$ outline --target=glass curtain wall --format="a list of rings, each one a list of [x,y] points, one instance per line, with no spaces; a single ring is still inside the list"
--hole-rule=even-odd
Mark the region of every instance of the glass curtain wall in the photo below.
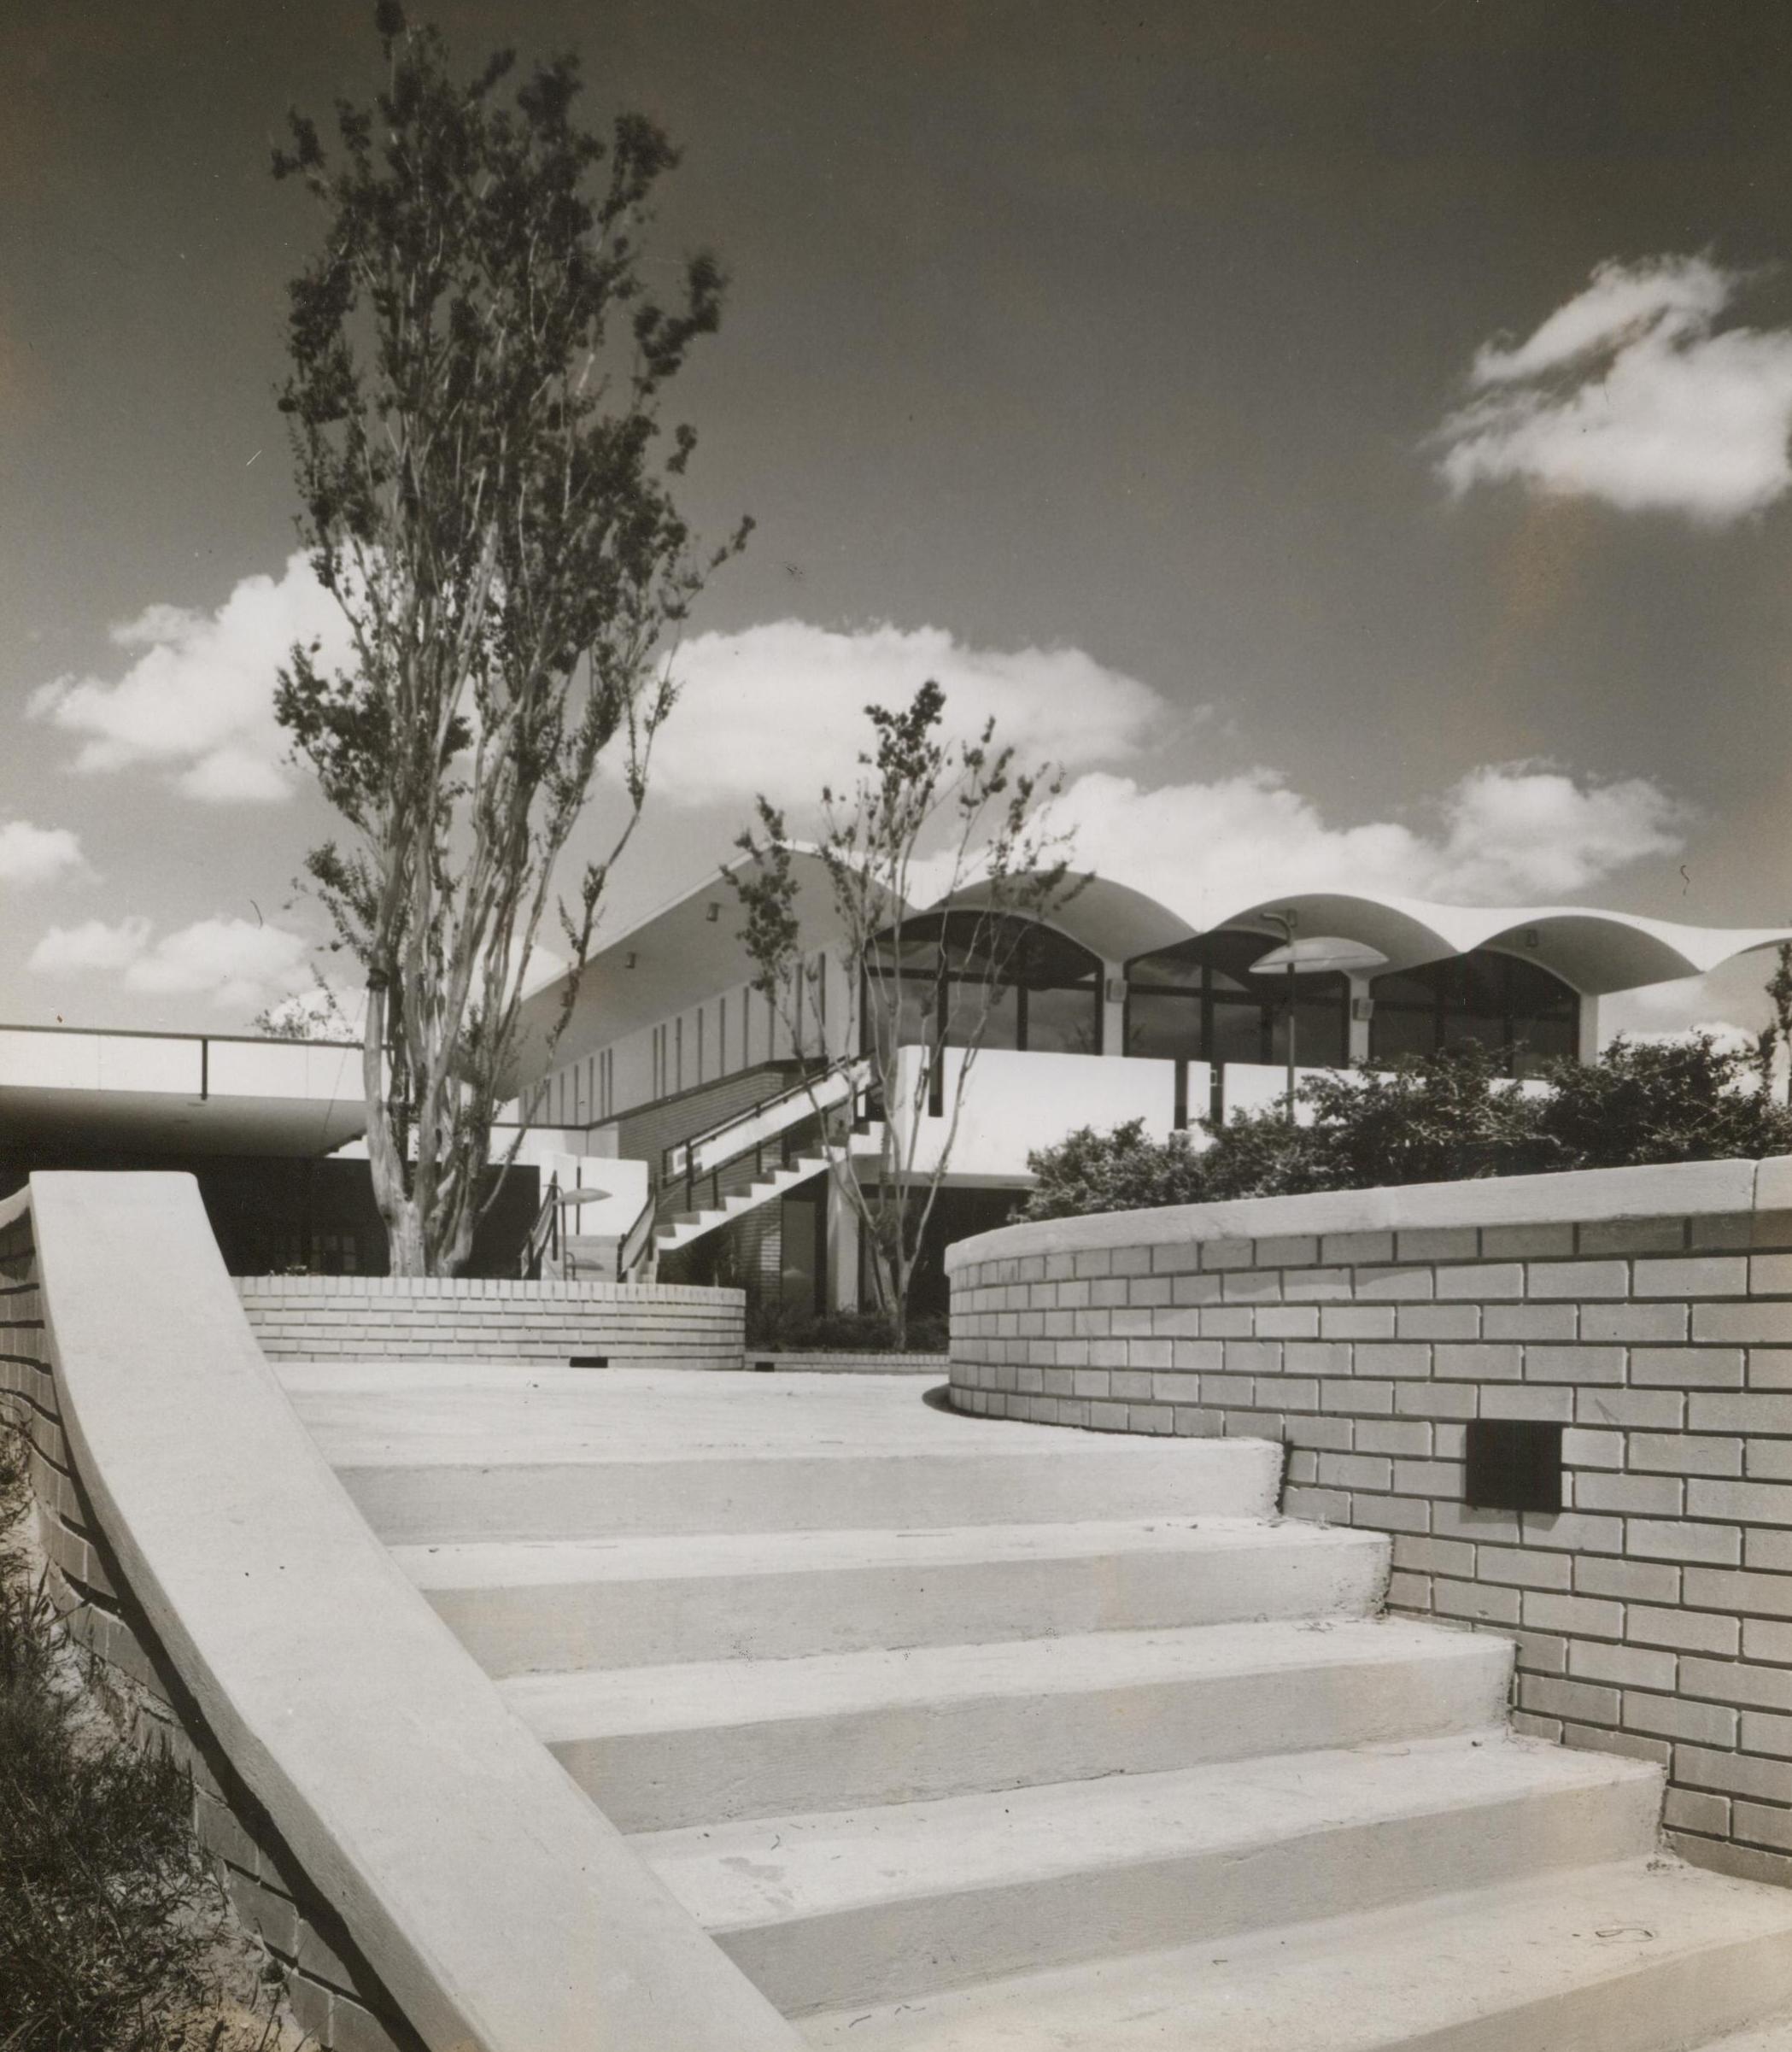
[[[899,945],[892,935],[877,945],[861,1010],[863,1050],[869,1053],[881,1009],[873,978],[894,995],[896,1045],[967,1045],[987,997],[988,1017],[981,1044],[987,1048],[1098,1055],[1102,1051],[1101,964],[1098,959],[1052,929],[1014,918],[963,912],[922,916],[903,923]]]
[[[1279,945],[1273,937],[1221,929],[1167,950],[1136,959],[1128,967],[1125,1048],[1127,1055],[1216,1063],[1280,1064],[1287,1060],[1287,979],[1252,975],[1249,965]],[[1296,980],[1296,1057],[1302,1066],[1343,1066],[1348,1058],[1350,986],[1343,975],[1302,975]]]
[[[1383,1062],[1401,1055],[1421,1055],[1475,1041],[1502,1060],[1509,1073],[1530,1074],[1546,1058],[1578,1053],[1580,1000],[1572,988],[1541,966],[1516,956],[1486,949],[1376,979],[1372,987],[1374,1005],[1370,1034],[1371,1059]]]

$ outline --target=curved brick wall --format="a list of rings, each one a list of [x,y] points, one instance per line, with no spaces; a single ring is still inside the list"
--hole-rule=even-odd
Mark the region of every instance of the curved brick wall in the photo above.
[[[1508,1632],[1516,1639],[1520,1728],[1660,1762],[1671,1774],[1666,1820],[1679,1851],[1734,1872],[1792,1882],[1792,1158],[1488,1181],[1099,1216],[1006,1228],[951,1248],[952,1401],[974,1414],[1130,1433],[1271,1436],[1289,1446],[1285,1507],[1291,1514],[1393,1533],[1395,1609]],[[1464,1427],[1473,1418],[1552,1420],[1564,1426],[1564,1510],[1549,1515],[1469,1510],[1463,1503]]]
[[[606,1283],[343,1276],[252,1276],[236,1279],[243,1309],[265,1354],[274,1359],[419,1359],[565,1363],[575,1356],[603,1359],[609,1366],[740,1369],[744,1359],[745,1298],[741,1290]]]

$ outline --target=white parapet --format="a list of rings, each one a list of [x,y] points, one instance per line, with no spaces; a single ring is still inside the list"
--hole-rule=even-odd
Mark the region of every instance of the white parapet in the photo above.
[[[504,1706],[495,1687],[408,1581],[353,1504],[262,1359],[212,1238],[194,1181],[188,1176],[38,1174],[26,1197],[0,1204],[0,1226],[29,1204],[59,1407],[75,1469],[126,1584],[208,1734],[264,1810],[310,1883],[331,1904],[397,2008],[428,2045],[501,2051],[794,2052],[799,2039]]]

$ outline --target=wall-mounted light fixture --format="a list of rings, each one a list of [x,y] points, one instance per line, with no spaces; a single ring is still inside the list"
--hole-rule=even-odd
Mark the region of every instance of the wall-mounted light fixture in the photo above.
[[[625,957],[624,964],[624,969],[631,970],[635,968],[638,958],[635,951],[630,951]]]
[[[1127,983],[1125,977],[1107,977],[1105,984],[1105,1001],[1112,1005],[1125,1003],[1127,996]]]
[[[1539,929],[1535,927],[1527,927],[1524,933],[1524,944],[1526,948],[1534,950],[1540,947],[1541,937]]]
[[[721,908],[718,902],[711,901],[706,906],[706,917],[708,923],[713,923],[718,921]]]

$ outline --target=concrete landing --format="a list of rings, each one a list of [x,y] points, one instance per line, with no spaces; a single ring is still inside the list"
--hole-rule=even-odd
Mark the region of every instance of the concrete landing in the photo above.
[[[789,1453],[852,1459],[873,1452],[935,1455],[961,1452],[1001,1459],[1057,1447],[1066,1457],[1162,1458],[1162,1447],[1143,1437],[1074,1433],[977,1419],[927,1404],[911,1377],[791,1373],[769,1377],[684,1370],[493,1367],[470,1363],[277,1363],[275,1373],[331,1462],[503,1463],[665,1457],[732,1459]]]
[[[1263,1516],[1274,1509],[1282,1450],[1262,1440],[1195,1441],[1072,1433],[967,1419],[927,1405],[914,1381],[903,1377],[750,1376],[674,1370],[520,1370],[449,1364],[430,1367],[282,1365],[281,1378],[300,1415],[376,1531],[393,1544],[584,1539],[605,1536],[927,1527],[1185,1516]]]

